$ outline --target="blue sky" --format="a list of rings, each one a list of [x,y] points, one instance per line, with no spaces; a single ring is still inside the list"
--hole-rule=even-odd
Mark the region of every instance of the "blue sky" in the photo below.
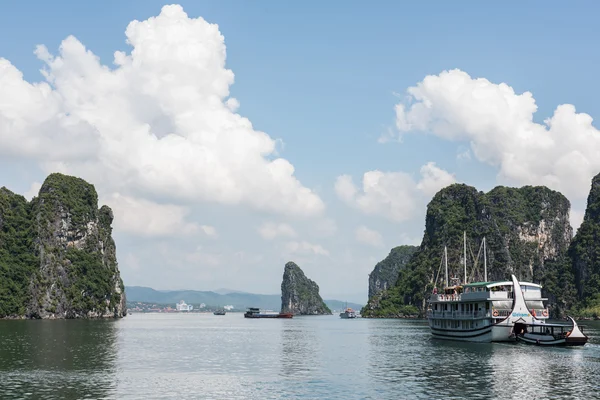
[[[285,258],[294,258],[293,254],[282,254],[277,247],[287,245],[264,240],[256,234],[256,226],[268,220],[288,224],[297,232],[296,241],[322,246],[329,254],[322,260],[315,254],[305,260],[307,274],[319,283],[326,297],[344,295],[358,301],[366,296],[368,271],[395,245],[422,235],[426,200],[420,199],[413,218],[399,220],[348,205],[333,188],[338,176],[350,174],[358,188],[366,171],[404,172],[418,182],[420,167],[431,161],[456,179],[486,191],[503,181],[497,178],[501,166],[472,153],[470,160],[457,159],[457,154],[470,148],[485,133],[473,132],[469,139],[446,140],[444,134],[403,132],[401,142],[380,143],[379,138],[389,132],[397,135],[395,105],[406,101],[406,91],[430,75],[436,76],[446,70],[459,69],[474,78],[485,78],[493,84],[507,83],[517,95],[530,90],[538,107],[532,121],[542,124],[560,104],[573,104],[579,113],[600,115],[595,97],[600,85],[596,80],[598,28],[595,19],[599,6],[594,2],[508,2],[501,6],[476,2],[343,2],[311,3],[289,2],[181,1],[181,5],[190,18],[201,18],[218,26],[227,48],[226,67],[236,75],[229,94],[241,103],[237,112],[251,121],[254,128],[282,141],[277,153],[294,165],[294,176],[323,200],[326,212],[318,220],[332,219],[337,227],[336,233],[323,239],[309,231],[317,222],[287,220],[242,202],[233,206],[210,200],[186,205],[190,222],[215,227],[219,236],[207,244],[192,235],[185,238],[140,236],[127,229],[116,228],[120,265],[126,283],[165,288],[211,289],[224,286],[247,291],[276,293]],[[55,4],[43,2],[3,3],[0,15],[0,57],[9,61],[30,83],[44,80],[38,70],[44,65],[33,53],[37,44],[44,44],[52,54],[58,54],[61,41],[72,34],[111,69],[114,51],[132,51],[123,34],[129,22],[158,16],[164,3],[155,1],[106,2],[100,3],[66,1]],[[42,182],[50,167],[31,157],[22,157],[5,150],[0,156],[0,183],[25,194],[34,182]],[[185,280],[175,279],[165,258],[196,249],[198,243],[222,255],[220,263],[214,261],[209,275],[201,261],[189,266],[178,265]],[[534,174],[512,175],[508,182],[518,184],[557,182],[555,189],[564,189],[579,214],[583,211],[585,198],[553,179],[536,181],[536,177],[551,174],[538,165]],[[233,279],[228,256],[237,252],[264,257],[242,269],[250,276],[266,274],[266,279]],[[354,231],[360,225],[382,234],[384,246],[356,246]],[[437,108],[436,118],[447,118],[458,110],[444,103]],[[178,205],[183,204],[154,194],[149,200]],[[349,272],[353,283],[345,285],[339,277]],[[162,256],[154,253],[161,245],[166,250]],[[581,172],[588,179],[593,167]],[[545,152],[531,157],[549,157]],[[466,121],[455,129],[467,127]]]

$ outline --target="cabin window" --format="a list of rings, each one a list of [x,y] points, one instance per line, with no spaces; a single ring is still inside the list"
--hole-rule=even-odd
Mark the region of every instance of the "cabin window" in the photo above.
[[[490,303],[488,302],[486,302],[486,311],[490,309]]]

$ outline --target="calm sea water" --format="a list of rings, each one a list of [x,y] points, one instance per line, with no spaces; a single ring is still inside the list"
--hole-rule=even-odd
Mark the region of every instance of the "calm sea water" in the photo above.
[[[525,398],[592,398],[600,395],[600,323],[588,322],[585,330],[592,340],[584,348],[552,349],[513,344],[472,344],[435,340],[431,338],[426,322],[419,320],[343,320],[336,316],[300,317],[289,320],[247,320],[240,313],[223,316],[204,314],[135,314],[118,321],[0,321],[0,399],[280,399],[374,399]]]

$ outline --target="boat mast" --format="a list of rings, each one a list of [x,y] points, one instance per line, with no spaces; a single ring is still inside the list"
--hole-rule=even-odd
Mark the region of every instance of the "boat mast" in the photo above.
[[[466,249],[466,231],[464,231],[464,282],[466,285],[467,281],[467,275],[466,258],[466,254],[467,256]]]
[[[483,239],[484,263],[484,281],[487,282],[487,266],[486,249],[486,245],[485,236]]]
[[[445,287],[448,287],[448,272],[447,255],[447,248],[445,245],[444,251],[445,269]]]

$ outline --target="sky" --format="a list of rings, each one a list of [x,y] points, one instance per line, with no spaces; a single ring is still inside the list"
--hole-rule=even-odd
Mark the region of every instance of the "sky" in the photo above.
[[[555,1],[509,2],[501,6],[476,2],[294,2],[192,1],[172,4],[155,1],[59,2],[5,2],[0,7],[0,174],[0,184],[31,199],[50,172],[80,176],[96,186],[101,203],[112,207],[119,265],[124,284],[166,289],[212,290],[226,288],[256,293],[279,293],[285,262],[294,261],[319,285],[322,297],[363,303],[367,298],[369,271],[397,245],[421,243],[427,203],[438,190],[455,182],[466,183],[486,192],[497,185],[545,185],[564,194],[572,202],[571,223],[576,230],[582,220],[591,178],[600,172],[600,134],[592,121],[600,112],[595,96],[600,89],[596,76],[600,56],[594,49],[600,32],[595,20],[600,5],[589,0],[570,4]]]

